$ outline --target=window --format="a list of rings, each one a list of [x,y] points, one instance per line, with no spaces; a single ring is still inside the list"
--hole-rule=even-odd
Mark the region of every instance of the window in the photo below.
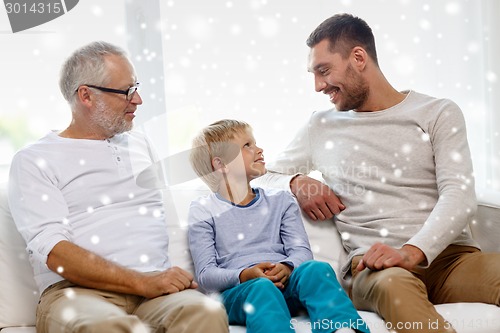
[[[9,164],[15,151],[54,129],[64,129],[71,121],[71,112],[60,92],[58,84],[60,67],[65,59],[75,49],[94,40],[105,40],[126,48],[127,36],[126,31],[125,0],[107,1],[82,1],[72,10],[66,14],[45,24],[23,32],[12,34],[6,12],[0,9],[0,43],[2,50],[0,57],[0,72],[2,76],[0,87],[2,102],[0,109],[0,182],[7,181]]]

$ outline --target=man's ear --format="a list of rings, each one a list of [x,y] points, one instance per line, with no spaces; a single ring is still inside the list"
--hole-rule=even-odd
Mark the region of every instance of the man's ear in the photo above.
[[[79,101],[79,102],[88,107],[89,107],[93,104],[94,100],[94,98],[90,91],[90,88],[86,86],[80,86],[77,91],[77,97]]]
[[[352,49],[351,53],[351,57],[353,64],[358,70],[363,71],[366,66],[368,59],[368,55],[365,49],[359,46],[357,46]]]

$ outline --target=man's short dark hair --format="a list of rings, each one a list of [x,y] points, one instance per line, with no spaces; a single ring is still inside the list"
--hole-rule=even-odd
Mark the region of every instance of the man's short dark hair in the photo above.
[[[311,33],[306,42],[310,49],[325,39],[328,39],[330,43],[330,51],[335,52],[339,52],[343,58],[347,58],[354,47],[359,46],[363,48],[378,66],[378,62],[374,38],[372,30],[366,22],[362,19],[349,14],[337,14],[325,20]]]

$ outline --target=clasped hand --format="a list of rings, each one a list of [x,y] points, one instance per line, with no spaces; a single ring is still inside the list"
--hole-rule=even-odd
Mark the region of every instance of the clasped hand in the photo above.
[[[244,269],[240,274],[240,282],[242,283],[252,279],[259,278],[259,277],[266,278],[272,281],[276,287],[280,289],[284,289],[287,282],[292,271],[292,268],[286,264],[281,263],[277,263],[263,262],[251,267]]]

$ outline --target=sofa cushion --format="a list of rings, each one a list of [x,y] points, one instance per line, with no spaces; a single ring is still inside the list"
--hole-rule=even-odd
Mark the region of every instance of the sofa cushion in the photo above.
[[[12,219],[8,206],[6,184],[0,184],[0,283],[0,328],[11,326],[28,325],[34,325],[35,321],[35,311],[39,296],[39,293],[34,280],[31,266],[25,249],[26,246],[24,241],[18,232]]]

